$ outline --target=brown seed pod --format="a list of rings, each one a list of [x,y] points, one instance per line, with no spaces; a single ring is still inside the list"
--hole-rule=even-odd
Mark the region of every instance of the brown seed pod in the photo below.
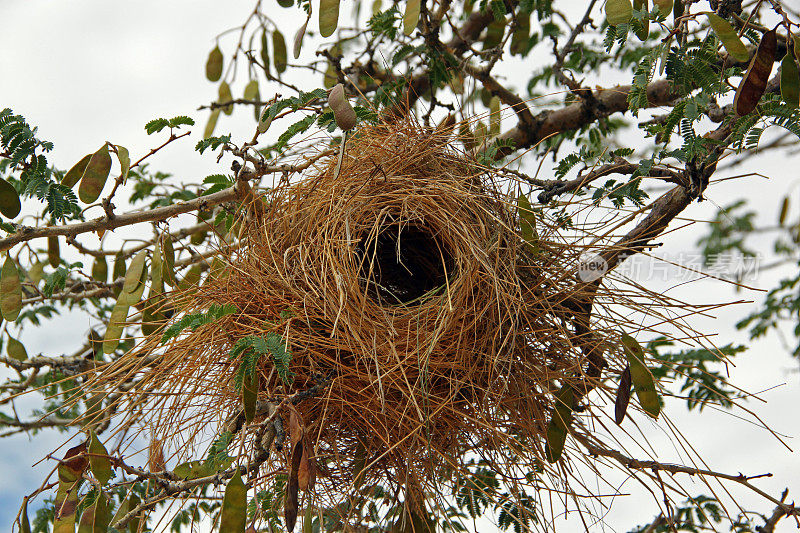
[[[738,89],[734,101],[734,109],[739,116],[743,116],[753,111],[757,105],[766,88],[773,65],[777,46],[777,39],[775,30],[770,30],[764,34],[745,76]]]
[[[348,131],[354,128],[356,123],[356,115],[354,110],[346,98],[343,85],[340,83],[333,87],[328,98],[328,102],[334,114],[334,118],[338,126],[344,131]]]

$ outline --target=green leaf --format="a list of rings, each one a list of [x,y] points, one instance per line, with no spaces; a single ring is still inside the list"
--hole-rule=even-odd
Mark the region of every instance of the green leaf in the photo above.
[[[644,411],[653,418],[657,418],[660,411],[660,402],[652,374],[645,364],[644,359],[644,351],[637,341],[629,335],[625,334],[622,337],[622,342],[630,367],[631,381],[640,403]]]
[[[403,26],[404,34],[408,36],[413,32],[417,25],[421,9],[421,0],[407,0],[406,6],[403,18]]]
[[[218,45],[209,54],[206,64],[206,76],[209,81],[214,82],[218,81],[221,76],[223,68],[223,55]]]
[[[21,209],[21,204],[19,195],[14,187],[4,179],[0,178],[0,212],[5,217],[9,219],[15,218],[19,213]]]
[[[257,356],[267,354],[272,355],[272,361],[279,376],[286,384],[291,384],[294,378],[294,374],[289,367],[293,357],[291,352],[281,337],[281,336],[273,332],[269,332],[264,336],[249,336],[239,339],[234,345],[230,352],[229,357],[233,359],[241,357],[243,361],[248,355],[254,352]],[[239,372],[237,374],[240,379],[244,377],[243,372],[246,367],[242,365]],[[251,364],[255,364],[257,357],[251,360]],[[239,385],[243,382],[239,380]]]
[[[104,144],[98,151],[93,154],[81,179],[78,193],[81,201],[88,204],[94,203],[99,197],[104,187],[108,177],[112,163],[107,144]]]
[[[289,8],[293,6],[294,4],[293,0],[277,0],[280,6],[285,8]]]
[[[273,60],[276,71],[280,74],[284,72],[287,67],[287,50],[285,40],[281,32],[276,29],[272,32]]]
[[[568,429],[572,421],[574,402],[574,393],[571,386],[565,384],[556,394],[553,408],[551,411],[551,418],[546,431],[546,459],[551,463],[558,461],[562,454],[568,432]]]
[[[233,98],[231,89],[229,85],[225,80],[219,85],[218,96],[218,103],[232,102]],[[231,115],[233,111],[233,104],[229,104],[221,108],[222,112],[227,115]]]
[[[22,308],[22,290],[19,272],[15,261],[9,255],[3,264],[0,276],[0,311],[5,320],[12,322],[16,320]]]
[[[61,184],[71,188],[80,181],[93,154],[88,154],[75,164],[65,175],[61,182]]]
[[[101,283],[106,283],[108,276],[108,266],[107,261],[104,255],[101,255],[95,258],[92,268],[92,278],[97,281]]]
[[[117,156],[121,167],[121,171],[120,175],[122,179],[123,186],[126,183],[130,168],[130,158],[128,149],[120,145],[116,145],[117,152]]]
[[[195,121],[191,118],[185,115],[181,115],[171,118],[168,122],[168,126],[171,128],[178,128],[183,125],[191,126],[195,126]]]
[[[749,60],[750,56],[746,47],[738,36],[737,32],[728,21],[712,12],[707,12],[706,15],[710,25],[717,37],[722,43],[729,54],[738,61],[745,61]]]
[[[220,532],[229,533],[244,533],[246,525],[247,511],[247,489],[244,484],[238,469],[228,483],[226,487],[223,499],[220,524]]]
[[[97,481],[102,485],[106,485],[112,475],[112,469],[110,460],[106,448],[99,440],[94,430],[90,431],[88,448],[89,462],[92,473]]]
[[[207,312],[203,313],[195,313],[183,316],[178,322],[170,326],[163,335],[161,340],[162,344],[173,338],[178,336],[184,329],[189,328],[194,331],[201,326],[211,323],[227,315],[233,314],[237,312],[237,308],[230,304],[222,305],[212,304]]]
[[[781,70],[780,85],[781,95],[784,101],[789,105],[793,107],[800,105],[800,72],[793,52],[789,49],[781,62]]]
[[[630,0],[607,0],[605,8],[606,17],[610,26],[618,26],[622,24],[627,24],[631,20],[633,12],[633,7]]]
[[[340,0],[321,0],[320,3],[319,26],[321,36],[326,38],[333,34],[337,28],[339,15]]]
[[[145,128],[148,135],[152,135],[153,134],[161,131],[164,129],[169,127],[169,120],[162,118],[158,118],[150,121],[146,123]]]
[[[7,355],[13,359],[20,361],[25,361],[28,357],[26,350],[24,346],[20,341],[9,336],[7,345],[6,350]]]
[[[177,283],[175,276],[175,269],[174,265],[175,261],[175,253],[171,235],[168,233],[164,233],[162,241],[162,246],[163,258],[162,267],[163,269],[162,274],[162,278],[166,283],[172,287],[174,287]]]

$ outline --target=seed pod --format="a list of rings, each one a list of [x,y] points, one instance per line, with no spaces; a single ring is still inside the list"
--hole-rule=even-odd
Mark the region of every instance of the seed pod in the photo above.
[[[356,123],[357,118],[354,110],[348,101],[344,92],[344,88],[342,84],[337,84],[331,91],[329,95],[328,102],[333,112],[336,123],[343,131],[348,131],[354,128]]]
[[[281,32],[276,29],[272,33],[273,55],[274,53],[273,62],[276,70],[279,74],[284,72],[287,67],[287,52],[285,40]]]
[[[219,47],[217,45],[209,54],[206,65],[206,76],[209,81],[215,82],[219,80],[221,76],[223,68],[223,55]]]
[[[770,30],[764,34],[756,52],[744,77],[737,91],[734,101],[734,109],[739,116],[747,115],[755,109],[766,88],[773,66],[777,44],[776,30]]]
[[[607,0],[605,8],[606,16],[609,25],[616,26],[629,23],[632,17],[633,7],[630,0]]]
[[[57,268],[60,264],[60,250],[59,241],[57,236],[48,237],[48,262],[52,268]]]
[[[320,5],[319,23],[320,35],[327,38],[334,33],[338,25],[339,9],[340,0],[321,0]],[[294,58],[298,58],[296,54]],[[305,30],[305,25],[303,27]]]
[[[223,81],[219,86],[218,95],[218,99],[219,103],[231,102],[233,100],[231,88],[227,82]],[[233,111],[233,104],[229,104],[220,109],[227,115],[231,115]]]

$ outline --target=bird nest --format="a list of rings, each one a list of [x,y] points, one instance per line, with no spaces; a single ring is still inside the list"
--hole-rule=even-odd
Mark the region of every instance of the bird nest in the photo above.
[[[486,166],[450,145],[447,136],[408,123],[361,127],[348,142],[339,168],[337,155],[322,159],[299,179],[286,181],[251,202],[234,228],[239,237],[234,246],[221,239],[219,259],[199,286],[172,295],[172,303],[179,311],[171,320],[185,328],[162,345],[162,333],[144,341],[101,379],[111,381],[138,377],[128,390],[142,408],[127,410],[146,421],[154,443],[184,460],[225,430],[241,438],[240,456],[264,458],[259,480],[293,469],[289,456],[299,440],[304,443],[305,488],[334,500],[368,483],[439,492],[463,466],[479,457],[497,466],[512,461],[540,472],[547,459],[548,426],[556,413],[556,392],[570,388],[579,399],[599,383],[598,364],[586,354],[616,343],[616,333],[594,326],[590,337],[576,322],[584,289],[576,275],[581,237],[566,238],[557,221],[517,203],[518,183],[505,172]],[[611,352],[606,356],[622,368],[624,355]],[[283,432],[292,433],[292,446],[282,446]],[[212,314],[216,320],[184,320]]]

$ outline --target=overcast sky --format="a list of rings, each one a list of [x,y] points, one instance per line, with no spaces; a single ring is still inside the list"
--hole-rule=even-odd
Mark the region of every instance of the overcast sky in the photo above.
[[[56,144],[49,161],[64,170],[108,141],[128,147],[134,160],[161,142],[146,135],[143,124],[159,116],[189,115],[197,120],[192,136],[151,159],[152,168],[173,173],[180,182],[199,182],[206,175],[228,171],[229,160],[217,165],[213,156],[200,157],[192,148],[202,133],[207,114],[195,110],[215,97],[216,87],[204,79],[204,63],[218,33],[241,24],[253,7],[250,1],[189,0],[121,2],[93,0],[48,1],[40,0],[0,0],[0,20],[4,22],[0,37],[0,108],[9,107],[39,127],[39,136]],[[741,419],[709,409],[688,414],[680,401],[674,400],[666,406],[665,416],[690,438],[698,453],[717,471],[752,474],[772,472],[774,477],[757,481],[759,487],[776,496],[788,485],[797,499],[800,489],[800,461],[775,438],[753,423],[753,418],[740,411]],[[764,402],[752,400],[746,404],[794,448],[800,431],[797,361],[791,359],[776,335],[753,343],[747,353],[737,356],[730,370],[732,381],[747,391],[759,393]],[[777,153],[755,158],[725,175],[757,171],[770,177],[726,181],[712,186],[707,193],[709,201],[691,206],[683,216],[699,220],[711,219],[718,208],[746,195],[759,210],[764,223],[773,224],[782,195],[789,191],[793,201],[790,219],[800,218],[800,195],[797,190],[800,158]],[[22,497],[39,486],[44,470],[30,466],[62,439],[60,435],[46,434],[29,439],[25,436],[0,440],[0,467],[4,482],[0,487],[0,529],[14,518]],[[674,270],[663,280],[658,269],[652,279],[639,279],[643,284],[697,304],[740,300],[760,301],[764,293],[746,291],[735,294],[727,284],[706,280],[679,286]],[[67,352],[82,341],[91,324],[85,316],[67,315],[23,336],[29,353],[55,354]],[[658,504],[638,486],[628,481],[621,490],[635,495],[616,498],[599,531],[624,531],[651,520]],[[747,342],[747,337],[732,325],[754,308],[751,303],[728,307],[692,322],[698,330],[715,335],[716,343]],[[664,244],[654,255],[686,263],[693,261],[690,253],[701,229],[697,224],[661,239]],[[640,417],[639,422],[664,462],[683,460],[660,427]],[[221,117],[217,132],[252,135],[251,110],[243,110],[230,117]],[[734,486],[731,491],[750,507],[768,514],[771,510],[769,503]],[[301,22],[288,9],[278,14],[289,39]],[[781,272],[772,272],[753,283],[760,288],[770,288]],[[694,494],[709,492],[698,481],[687,478],[683,482]],[[313,58],[313,47],[306,43],[300,62]],[[221,41],[224,52],[230,50],[235,38],[232,34]],[[262,81],[261,96],[274,94],[278,89],[265,87]],[[246,79],[234,83],[234,94],[240,94]],[[785,519],[781,531],[796,530]],[[508,69],[511,83],[524,86]],[[549,164],[544,164],[542,178],[549,178]],[[770,242],[755,243],[768,253]],[[138,230],[149,234],[150,228],[144,225]],[[562,529],[578,527],[576,521]]]

